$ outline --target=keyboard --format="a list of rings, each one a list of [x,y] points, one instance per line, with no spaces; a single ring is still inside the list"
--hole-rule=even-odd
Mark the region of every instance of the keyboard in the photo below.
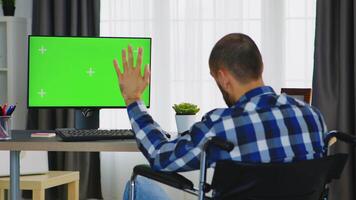
[[[126,129],[107,130],[89,129],[56,129],[55,131],[57,135],[61,137],[63,141],[85,141],[106,140],[115,140],[131,139],[135,139],[135,136],[132,130]]]

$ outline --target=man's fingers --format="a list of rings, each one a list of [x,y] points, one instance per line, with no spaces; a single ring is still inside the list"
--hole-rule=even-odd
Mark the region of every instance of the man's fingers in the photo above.
[[[121,79],[122,77],[121,71],[120,71],[117,59],[114,59],[113,62],[114,67],[116,71],[118,78]]]
[[[122,51],[122,62],[124,70],[124,72],[125,74],[128,70],[128,66],[126,54],[126,50],[124,48]]]
[[[133,64],[133,51],[131,46],[129,44],[128,49],[128,66],[130,69],[134,67]]]
[[[146,86],[149,82],[150,76],[150,72],[149,65],[148,63],[145,67],[144,76],[143,77],[144,81],[146,84]]]
[[[139,69],[141,69],[142,61],[142,56],[143,50],[140,46],[140,48],[138,48],[138,54],[136,64],[136,71],[137,69],[140,73],[141,70]]]

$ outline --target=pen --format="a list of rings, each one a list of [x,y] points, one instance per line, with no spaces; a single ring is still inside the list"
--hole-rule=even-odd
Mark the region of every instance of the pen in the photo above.
[[[7,104],[4,104],[2,108],[2,115],[6,115],[6,110]]]
[[[11,107],[11,111],[10,109],[6,112],[8,113],[6,114],[10,116],[14,111],[16,107],[16,105],[12,105]]]
[[[5,115],[9,115],[9,114],[12,109],[13,105],[9,105],[6,111]]]

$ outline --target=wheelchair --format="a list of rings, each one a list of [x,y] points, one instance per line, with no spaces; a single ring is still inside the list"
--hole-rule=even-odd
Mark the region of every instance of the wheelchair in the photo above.
[[[327,199],[327,184],[333,180],[339,178],[347,161],[348,155],[340,153],[333,155],[328,155],[328,146],[339,140],[354,145],[356,144],[356,137],[337,131],[331,131],[324,140],[325,144],[325,157],[317,159],[298,161],[287,163],[248,163],[233,161],[222,160],[217,162],[215,168],[211,184],[206,183],[207,165],[207,158],[210,147],[214,146],[229,152],[235,147],[232,143],[216,137],[209,138],[203,146],[200,161],[200,168],[199,185],[196,189],[190,180],[179,174],[174,172],[161,172],[152,170],[149,165],[138,165],[134,167],[130,182],[130,200],[135,200],[135,180],[137,176],[142,176],[151,179],[197,196],[199,200],[204,200],[208,199],[217,200],[318,200]],[[210,197],[206,195],[211,191],[213,191]]]

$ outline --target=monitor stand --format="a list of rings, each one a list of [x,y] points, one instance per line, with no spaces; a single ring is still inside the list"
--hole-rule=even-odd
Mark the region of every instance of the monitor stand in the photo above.
[[[96,109],[87,108],[84,108],[80,109],[76,109],[75,112],[75,128],[78,129],[98,129],[99,127],[99,110],[101,109],[94,108]]]
[[[100,156],[99,152],[78,152],[73,155],[78,155],[79,157],[75,156],[71,159],[66,158],[71,161],[68,162],[78,163],[74,164],[72,168],[65,168],[65,170],[79,170],[81,175],[88,178],[88,183],[94,183],[91,189],[96,188],[100,188],[94,191],[101,195],[101,187],[100,189],[101,181],[100,183],[101,178],[100,171],[101,171],[100,164]],[[97,108],[93,109],[84,108],[80,109],[75,109],[75,129],[99,129],[99,110],[101,110]],[[77,158],[75,159],[73,161],[73,158]]]

